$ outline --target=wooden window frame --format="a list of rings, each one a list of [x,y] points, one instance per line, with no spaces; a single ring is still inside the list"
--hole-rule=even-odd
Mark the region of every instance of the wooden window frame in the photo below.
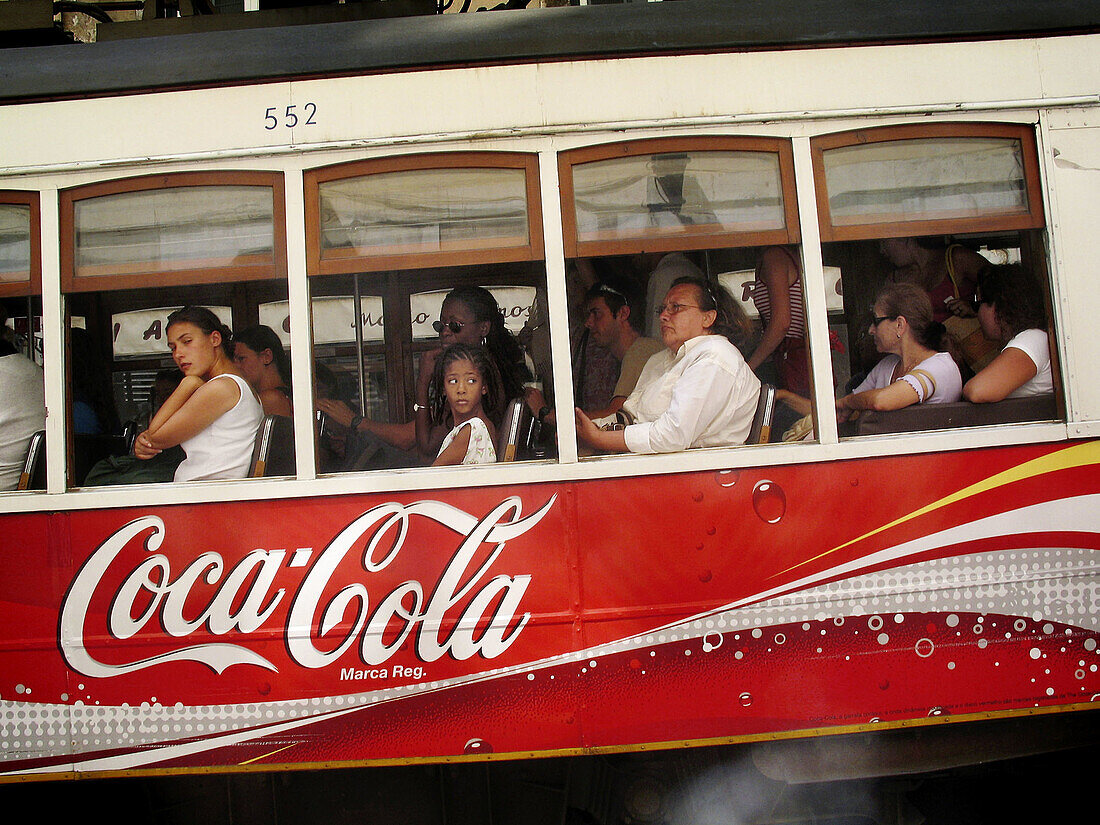
[[[945,123],[875,127],[828,134],[812,138],[810,143],[821,238],[822,242],[867,240],[879,238],[912,237],[1010,230],[1042,229],[1045,223],[1035,131],[1033,125],[995,122],[975,123]],[[1007,138],[1020,140],[1023,157],[1025,189],[1028,206],[1027,212],[1010,215],[862,223],[839,226],[833,226],[825,175],[824,154],[828,150],[864,144],[935,138]]]
[[[250,280],[287,279],[285,189],[284,178],[282,172],[242,171],[220,172],[177,173],[143,176],[105,181],[64,190],[60,194],[60,260],[62,288],[64,292],[82,292],[230,282]],[[75,206],[77,202],[103,196],[171,188],[203,187],[204,186],[252,186],[271,189],[273,202],[273,246],[272,261],[238,266],[218,265],[165,270],[150,266],[143,269],[140,264],[128,266],[122,274],[75,276]]]
[[[601,144],[565,151],[559,154],[559,178],[565,254],[569,258],[629,254],[653,251],[681,251],[705,249],[797,244],[801,241],[795,187],[793,148],[790,139],[757,137],[720,137],[682,137],[645,139]],[[778,155],[784,224],[782,229],[756,231],[728,231],[702,227],[673,235],[656,235],[611,240],[579,241],[574,200],[573,166],[589,162],[663,153],[689,153],[704,151],[758,152]]]
[[[9,282],[0,282],[0,298],[9,297],[22,297],[41,294],[41,205],[39,191],[0,190],[0,203],[5,204],[30,206],[30,236],[29,277],[27,281]]]
[[[415,154],[348,162],[310,169],[304,172],[304,205],[306,232],[307,275],[346,274],[424,268],[542,260],[544,256],[541,197],[537,155],[530,153],[506,152],[452,152]],[[437,251],[362,255],[353,254],[322,258],[319,191],[321,183],[393,172],[441,170],[445,169],[524,169],[527,207],[528,237],[526,245],[493,246],[491,239],[484,244],[456,244],[455,248]]]

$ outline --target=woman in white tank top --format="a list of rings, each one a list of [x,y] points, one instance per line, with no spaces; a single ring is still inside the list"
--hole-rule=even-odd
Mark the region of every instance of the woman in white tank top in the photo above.
[[[185,378],[152,419],[149,428],[135,439],[134,455],[140,459],[149,459],[169,447],[182,445],[187,457],[176,469],[174,481],[244,478],[247,474],[255,439],[263,418],[262,407],[245,379],[236,368],[227,347],[231,334],[211,311],[202,307],[186,307],[169,315],[166,334],[173,357]]]

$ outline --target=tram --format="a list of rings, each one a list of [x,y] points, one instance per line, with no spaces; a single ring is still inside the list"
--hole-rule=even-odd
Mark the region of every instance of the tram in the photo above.
[[[21,489],[0,492],[0,779],[11,781],[149,774],[500,760],[951,728],[978,739],[985,720],[1054,718],[1086,724],[1099,691],[1100,340],[1092,337],[1100,301],[1093,270],[1100,178],[1100,58],[1093,4],[1055,5],[1053,24],[972,27],[966,4],[913,35],[875,13],[840,36],[799,17],[741,28],[728,4],[669,3],[488,13],[463,20],[424,18],[145,38],[0,53],[0,291],[12,344],[41,367],[47,417]],[[587,269],[653,278],[642,258],[680,255],[745,303],[761,251],[777,245],[794,251],[803,295],[813,408],[801,438],[755,437],[756,443],[655,454],[592,455],[578,446],[573,408],[585,405],[577,351]],[[1017,262],[1042,285],[1055,392],[1035,399],[918,407],[838,425],[833,401],[870,362],[867,308],[889,272],[883,239],[943,237],[993,262]],[[90,485],[89,469],[129,448],[123,431],[78,432],[79,378],[89,354],[123,424],[147,422],[157,376],[173,367],[163,327],[170,312],[194,304],[210,307],[233,329],[269,325],[290,354],[293,419],[259,471],[234,481]],[[419,356],[439,345],[431,326],[449,289],[487,287],[525,347],[553,422],[518,444],[514,460],[462,468],[333,461],[317,400],[337,391],[362,421],[411,422]]]

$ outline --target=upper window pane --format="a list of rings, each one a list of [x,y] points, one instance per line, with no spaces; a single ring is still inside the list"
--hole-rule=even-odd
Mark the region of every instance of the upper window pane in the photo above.
[[[582,163],[574,167],[573,178],[578,241],[583,242],[700,231],[721,232],[773,230],[785,227],[778,155],[750,152],[705,151],[685,153],[660,153]]]
[[[0,296],[24,296],[38,293],[40,276],[38,193],[14,191],[0,192]]]
[[[31,223],[31,210],[29,205],[0,203],[0,283],[25,283],[30,281]]]
[[[390,254],[433,252],[482,246],[526,246],[528,241],[525,176],[524,169],[430,169],[385,173],[322,183],[319,188],[322,220],[321,239],[323,256]]]
[[[894,141],[837,148],[823,153],[830,212],[834,225],[965,218],[978,216],[1027,213],[1028,204],[1021,144],[1019,140],[1000,138],[955,138]]]
[[[177,187],[104,196],[77,202],[74,209],[75,244],[75,274],[77,278],[114,273],[183,270],[212,267],[224,268],[252,264],[271,264],[273,259],[273,206],[271,190],[252,186],[206,186],[202,187]]]
[[[566,248],[569,256],[635,253],[658,248],[689,250],[712,248],[717,244],[784,244],[798,241],[798,227],[793,186],[793,161],[789,141],[763,138],[701,138],[644,140],[591,146],[562,153],[559,160]]]
[[[457,153],[448,155],[415,155],[336,165],[306,172],[307,244],[310,274],[340,274],[439,263],[487,263],[541,258],[541,216],[537,186],[537,157],[507,153]]]
[[[285,230],[282,177],[275,173],[237,172],[212,174],[185,174],[119,180],[62,191],[62,279],[67,290],[117,289],[148,286],[150,275],[158,285],[178,285],[224,281],[266,279],[285,274]]]
[[[1043,221],[1034,135],[1030,126],[1007,124],[931,124],[926,126],[886,127],[820,136],[812,141],[822,240],[855,240],[998,230],[1006,231],[1042,227]]]

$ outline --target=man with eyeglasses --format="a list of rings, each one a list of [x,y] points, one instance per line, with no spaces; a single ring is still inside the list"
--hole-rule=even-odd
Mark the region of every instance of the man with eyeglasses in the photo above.
[[[661,341],[641,335],[637,327],[644,316],[637,291],[620,279],[605,278],[592,286],[586,294],[585,315],[585,326],[593,343],[610,351],[620,365],[619,374],[609,405],[603,409],[591,413],[592,417],[608,416],[617,412],[634,389],[643,368],[650,357],[665,348]]]

